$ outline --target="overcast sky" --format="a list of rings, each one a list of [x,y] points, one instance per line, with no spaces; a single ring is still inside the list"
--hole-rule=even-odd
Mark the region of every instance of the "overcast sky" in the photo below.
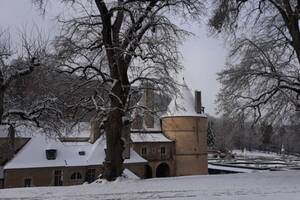
[[[216,79],[217,78],[216,73],[220,71],[224,66],[226,51],[222,40],[209,37],[204,22],[201,26],[195,25],[190,26],[189,30],[193,32],[196,36],[189,38],[180,49],[183,56],[182,62],[185,68],[182,74],[190,88],[194,90],[196,89],[202,91],[203,104],[206,108],[206,112],[210,114],[215,114],[215,98],[219,89],[219,85]],[[10,32],[15,32],[35,26],[37,26],[41,29],[50,34],[54,34],[54,31],[58,29],[54,19],[53,19],[57,13],[59,6],[52,2],[49,11],[45,17],[41,17],[35,8],[31,4],[31,0],[1,0],[0,13],[0,20],[1,28],[9,28]]]

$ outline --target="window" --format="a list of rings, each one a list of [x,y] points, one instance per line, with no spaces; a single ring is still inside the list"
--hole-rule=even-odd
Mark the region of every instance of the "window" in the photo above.
[[[25,180],[24,178],[24,187],[31,187],[31,179],[30,178],[26,178]]]
[[[55,170],[54,173],[54,185],[57,186],[62,186],[63,185],[63,181],[62,170]]]
[[[155,153],[156,152],[156,148],[152,148],[152,153]]]
[[[145,147],[144,146],[141,150],[141,154],[143,155],[147,155],[147,148]]]
[[[96,178],[96,170],[94,169],[88,169],[86,174],[86,178],[85,178],[88,183],[89,183],[93,182]]]
[[[81,173],[77,172],[74,172],[71,176],[71,180],[82,179],[82,177]]]
[[[165,147],[161,147],[160,152],[161,150],[161,155],[165,155],[166,154],[166,150]]]

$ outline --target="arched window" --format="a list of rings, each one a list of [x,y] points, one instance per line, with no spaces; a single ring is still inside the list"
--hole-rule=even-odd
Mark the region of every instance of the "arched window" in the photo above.
[[[74,172],[71,176],[71,180],[82,179],[82,175],[78,172]]]

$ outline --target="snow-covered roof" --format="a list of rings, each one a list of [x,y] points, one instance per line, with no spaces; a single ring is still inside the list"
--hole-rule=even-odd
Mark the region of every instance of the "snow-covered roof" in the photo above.
[[[132,142],[136,143],[147,142],[171,142],[173,141],[169,139],[162,133],[146,133],[142,132],[140,133],[131,133],[131,138]]]
[[[85,142],[83,143],[74,143],[70,142],[64,143],[56,139],[50,138],[43,136],[36,136],[31,139],[18,153],[15,157],[4,166],[4,169],[30,168],[51,167],[85,166],[94,165],[102,165],[105,158],[105,154],[104,150],[106,147],[106,142],[104,137],[101,137],[93,144]],[[131,151],[130,159],[125,160],[125,163],[143,163],[148,162],[132,150]],[[47,160],[45,150],[50,148],[57,150],[57,155],[55,160]],[[83,151],[86,153],[83,155],[79,155],[79,151]]]
[[[231,172],[242,173],[249,173],[256,172],[257,170],[245,168],[232,167],[228,166],[216,165],[212,164],[208,164],[208,169],[211,169],[218,170]]]
[[[168,107],[168,111],[166,115],[165,115],[161,117],[174,116],[191,116],[208,117],[204,114],[198,114],[195,109],[195,98],[190,89],[187,85],[185,81],[183,79],[183,83],[180,87],[180,93],[181,93],[179,97],[171,101]]]

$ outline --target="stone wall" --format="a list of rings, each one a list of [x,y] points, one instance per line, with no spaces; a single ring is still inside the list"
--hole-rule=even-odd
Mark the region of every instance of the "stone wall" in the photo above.
[[[100,174],[101,174],[103,170],[101,166],[92,166],[88,167],[71,167],[65,168],[67,167],[45,168],[20,169],[15,169],[5,170],[4,175],[5,176],[4,185],[5,188],[18,187],[24,187],[24,183],[25,179],[31,179],[31,186],[53,186],[55,185],[54,180],[54,174],[56,170],[61,170],[62,172],[62,182],[64,186],[81,184],[85,182],[85,176],[88,169],[95,169],[96,174],[95,172],[96,178]],[[77,179],[71,180],[71,176],[74,172],[76,173],[80,173],[81,175],[81,179]]]
[[[176,176],[188,175],[207,174],[208,169],[207,156],[207,129],[208,123],[206,117],[194,116],[183,116],[181,117],[166,117],[162,118],[162,129],[165,135],[170,139],[175,141],[175,160]]]
[[[20,169],[10,169],[4,171],[4,188],[21,187],[25,187],[25,179],[31,179],[31,186],[55,186],[54,179],[54,174],[56,170],[62,170],[62,180],[63,186],[76,185],[86,182],[86,174],[89,169],[95,169],[95,180],[103,173],[103,165],[97,165],[95,166],[90,166],[68,167],[52,167],[42,168]],[[125,164],[124,166],[133,172],[133,173],[142,178],[144,177],[145,163],[137,163],[133,164]],[[80,173],[81,177],[80,179],[76,178],[77,179],[71,179],[72,173]]]

